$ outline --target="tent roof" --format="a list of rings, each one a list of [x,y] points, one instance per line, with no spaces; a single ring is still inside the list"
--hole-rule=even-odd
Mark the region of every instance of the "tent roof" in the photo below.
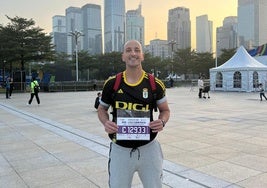
[[[245,48],[242,46],[240,46],[235,54],[226,62],[220,66],[216,68],[212,68],[212,70],[222,70],[227,69],[225,70],[232,69],[251,69],[256,70],[258,69],[263,70],[261,69],[267,70],[267,66],[265,65],[264,65],[249,55]]]

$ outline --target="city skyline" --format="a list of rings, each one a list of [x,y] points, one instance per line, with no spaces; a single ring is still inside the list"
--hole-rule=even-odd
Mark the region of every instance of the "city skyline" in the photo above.
[[[191,28],[191,34],[192,40],[191,45],[192,49],[196,49],[196,17],[198,16],[208,14],[209,20],[213,21],[213,44],[215,43],[216,37],[216,28],[222,26],[223,18],[230,16],[237,16],[237,0],[227,0],[223,1],[219,0],[204,0],[200,2],[197,0],[166,0],[162,1],[148,0],[125,0],[126,6],[126,11],[136,9],[141,2],[142,6],[142,14],[145,19],[145,44],[149,44],[149,40],[158,39],[167,40],[167,33],[168,11],[171,9],[178,7],[184,7],[189,8],[190,12]],[[13,0],[5,1],[0,3],[0,24],[6,24],[8,20],[5,15],[12,17],[16,16],[23,17],[28,19],[32,18],[40,28],[44,29],[44,32],[49,33],[52,31],[52,17],[56,15],[65,15],[65,9],[71,6],[77,7],[81,7],[86,4],[96,4],[101,6],[102,15],[104,8],[104,0],[72,0],[68,1],[64,0],[55,0],[57,1],[48,0],[44,1],[32,0],[19,1]],[[35,4],[39,5],[33,9],[31,5],[35,5]]]

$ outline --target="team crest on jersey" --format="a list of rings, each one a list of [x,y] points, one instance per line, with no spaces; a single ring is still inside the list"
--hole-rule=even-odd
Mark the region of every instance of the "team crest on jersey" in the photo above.
[[[148,89],[147,88],[143,88],[143,98],[147,99],[148,97]]]

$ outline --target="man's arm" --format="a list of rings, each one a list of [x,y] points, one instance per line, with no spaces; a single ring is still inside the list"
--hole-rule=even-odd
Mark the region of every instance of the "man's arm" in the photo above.
[[[158,119],[151,122],[150,121],[150,125],[149,125],[152,130],[152,132],[158,132],[162,130],[163,130],[163,126],[165,126],[165,125],[169,119],[170,115],[170,109],[169,109],[167,101],[164,102],[160,104],[158,104],[159,114]]]
[[[100,104],[98,107],[98,117],[100,121],[104,126],[105,130],[108,134],[112,134],[118,132],[118,127],[115,122],[110,121],[109,119],[108,108],[107,108]]]

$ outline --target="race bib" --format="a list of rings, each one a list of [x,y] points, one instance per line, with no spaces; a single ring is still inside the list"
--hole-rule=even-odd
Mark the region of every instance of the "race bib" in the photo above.
[[[117,135],[117,140],[150,140],[150,132],[149,123],[150,121],[149,112],[141,112],[135,113],[134,111],[128,110],[120,110],[120,108],[117,112],[117,124],[119,128]]]

